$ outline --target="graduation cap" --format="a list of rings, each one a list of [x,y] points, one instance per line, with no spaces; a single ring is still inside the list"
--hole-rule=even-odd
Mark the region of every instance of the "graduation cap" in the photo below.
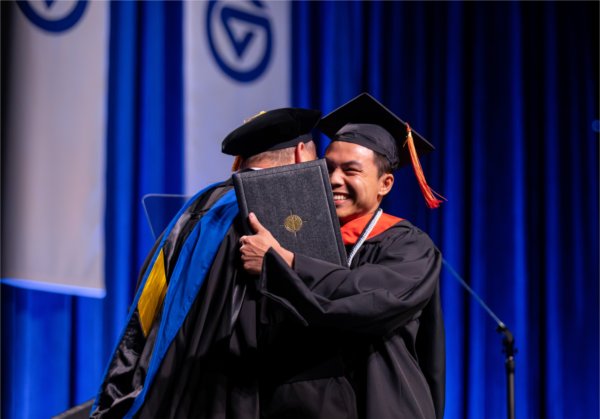
[[[222,152],[229,155],[248,157],[267,151],[273,151],[295,146],[301,142],[305,142],[312,139],[311,131],[316,125],[321,115],[321,111],[301,108],[280,108],[260,113],[244,121],[244,124],[232,131],[222,142]]]
[[[417,155],[428,153],[435,149],[433,145],[426,140],[419,134],[411,129],[409,125],[398,117],[368,93],[362,93],[345,104],[325,116],[318,124],[319,129],[333,141],[343,141],[358,144],[381,154],[387,158],[393,169],[410,164],[413,166],[418,182],[429,208],[438,208],[442,201],[436,197],[436,193],[427,184]]]

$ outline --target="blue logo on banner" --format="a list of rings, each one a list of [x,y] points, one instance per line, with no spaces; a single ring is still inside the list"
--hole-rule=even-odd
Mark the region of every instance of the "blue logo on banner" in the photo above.
[[[60,32],[68,30],[76,24],[81,18],[87,6],[87,0],[53,0],[35,1],[31,0],[27,1],[21,0],[16,2],[20,9],[31,22],[42,29],[52,32]]]
[[[272,53],[272,31],[270,22],[263,4],[259,1],[255,0],[244,3],[228,3],[211,0],[207,8],[206,19],[207,36],[210,50],[218,65],[229,77],[241,82],[250,82],[261,76],[268,66]]]

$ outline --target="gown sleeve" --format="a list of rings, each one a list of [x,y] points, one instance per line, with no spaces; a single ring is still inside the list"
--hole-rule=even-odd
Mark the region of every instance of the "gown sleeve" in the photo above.
[[[265,254],[259,287],[263,294],[283,307],[299,320],[306,325],[329,327],[372,335],[384,335],[407,323],[419,315],[434,293],[438,284],[441,260],[440,252],[426,234],[414,227],[393,227],[393,234],[386,234],[386,238],[374,244],[376,256],[371,261],[351,269],[296,253],[292,270],[272,248]]]

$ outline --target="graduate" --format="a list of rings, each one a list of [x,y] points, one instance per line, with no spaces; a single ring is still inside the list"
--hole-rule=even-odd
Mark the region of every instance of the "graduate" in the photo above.
[[[439,290],[441,255],[429,236],[406,220],[384,213],[379,206],[394,184],[393,170],[404,165],[412,165],[428,205],[435,208],[441,203],[425,180],[416,154],[433,150],[433,146],[371,96],[365,92],[321,119],[319,128],[332,139],[325,156],[328,166],[335,205],[348,255],[349,266],[342,267],[300,254],[295,254],[282,247],[251,213],[249,221],[256,234],[241,236],[240,245],[244,267],[249,273],[260,274],[259,292],[269,298],[269,313],[279,313],[280,322],[271,321],[261,340],[263,365],[271,366],[262,376],[261,401],[265,417],[298,418],[442,418],[444,409],[445,363],[444,332]]]
[[[232,181],[230,180],[206,187],[190,200],[175,217],[155,244],[141,271],[135,299],[131,307],[126,327],[110,361],[91,412],[93,418],[260,418],[257,314],[259,305],[254,278],[241,269],[238,242],[242,228]],[[316,149],[311,133],[321,115],[320,111],[298,108],[281,108],[262,113],[252,118],[228,135],[221,144],[224,153],[236,156],[235,169],[245,170],[265,168],[308,161],[316,159]]]

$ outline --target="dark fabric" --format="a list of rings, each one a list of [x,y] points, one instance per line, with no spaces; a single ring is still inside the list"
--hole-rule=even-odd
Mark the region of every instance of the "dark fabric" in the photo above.
[[[271,249],[265,257],[260,289],[274,304],[286,310],[290,317],[288,328],[299,328],[303,333],[289,332],[290,336],[273,335],[276,353],[294,353],[300,346],[302,354],[314,355],[313,363],[306,366],[296,364],[281,362],[279,374],[300,375],[304,369],[317,365],[328,364],[317,369],[341,380],[339,373],[333,366],[340,361],[343,366],[343,377],[351,383],[356,398],[355,413],[358,417],[378,419],[403,417],[420,418],[442,418],[444,406],[445,366],[444,332],[439,297],[439,276],[442,256],[427,235],[406,221],[401,221],[386,231],[366,241],[353,261],[351,270],[296,253],[293,270]],[[305,379],[291,382],[287,386],[295,386],[296,402],[311,406],[310,390],[319,389],[323,380],[313,380],[311,385]],[[288,408],[293,411],[294,405],[289,403]],[[318,414],[309,417],[326,417]]]
[[[306,328],[299,324],[287,324],[285,314],[277,307],[263,304],[264,298],[256,291],[256,277],[249,277],[239,266],[239,243],[240,220],[238,219],[228,233],[220,248],[202,291],[198,296],[175,340],[170,347],[152,384],[145,403],[136,415],[141,418],[180,418],[184,417],[205,418],[343,418],[356,419],[354,390],[345,375],[343,365],[337,353],[330,350],[336,337],[326,330],[318,337],[312,332],[307,335]]]
[[[366,242],[355,259],[352,270],[297,254],[296,273],[270,252],[265,260],[262,293],[272,298],[267,301],[256,289],[256,278],[247,275],[239,265],[239,217],[230,228],[222,242],[205,281],[175,338],[170,345],[150,385],[144,382],[160,320],[156,321],[146,339],[141,332],[137,316],[133,316],[111,367],[94,417],[121,417],[127,413],[143,385],[148,385],[145,401],[135,416],[142,418],[331,418],[382,418],[406,415],[413,417],[433,417],[443,409],[443,335],[438,296],[439,253],[425,234],[404,221]],[[229,185],[199,197],[188,213],[200,215],[223,189],[232,189]],[[174,227],[169,241],[176,250],[178,238],[183,238],[196,217],[186,216],[184,225]]]
[[[385,156],[393,168],[411,164],[409,149],[405,145],[408,132],[408,125],[379,101],[367,92],[363,92],[328,114],[319,123],[319,128],[333,141],[341,140],[362,145],[375,151]],[[434,147],[418,133],[412,129],[412,135],[415,146],[421,155],[433,151]]]
[[[244,289],[253,287],[253,283],[239,268],[238,234],[239,224],[231,228],[221,245],[205,282],[174,341],[169,348],[149,390],[145,403],[139,411],[138,418],[180,418],[185,417],[208,418],[219,418],[258,417],[258,394],[256,352],[256,311],[253,291]],[[240,293],[244,293],[244,305],[239,307],[241,300],[233,298]]]
[[[122,417],[129,412],[133,403],[145,386],[151,384],[146,381],[146,377],[151,358],[155,353],[155,345],[164,310],[171,308],[165,305],[161,309],[147,336],[143,334],[138,312],[136,307],[131,317],[110,363],[92,412],[92,417]],[[171,280],[171,275],[183,244],[198,222],[224,194],[232,189],[231,182],[226,182],[215,187],[211,187],[197,197],[180,216],[167,234],[165,242],[161,237],[148,257],[140,274],[138,288],[144,285],[140,278],[145,277],[160,243],[165,255],[165,270],[168,284]],[[218,268],[209,270],[206,280],[211,284],[219,279],[211,279],[218,273]],[[231,242],[225,239],[217,251],[217,255],[224,253],[223,247],[232,246]],[[232,294],[223,293],[224,299]],[[203,296],[205,292],[199,292],[199,299]],[[207,334],[207,339],[211,339],[213,335]],[[210,301],[217,300],[209,295]],[[218,257],[214,260],[219,261]]]
[[[149,388],[144,403],[135,416],[141,418],[294,418],[357,418],[354,390],[346,377],[342,361],[333,345],[337,337],[324,328],[319,336],[298,323],[289,325],[290,319],[277,307],[261,303],[265,298],[256,291],[256,277],[249,276],[240,268],[239,243],[241,220],[237,218],[222,242],[205,281],[175,338],[169,347]],[[119,351],[101,397],[99,410],[92,416],[106,418],[121,417],[128,412],[144,381],[160,321],[156,320],[147,339],[140,331],[138,318],[134,317],[128,327]],[[184,238],[195,217],[181,216],[186,223],[173,227],[172,249],[178,247],[177,240]],[[213,201],[218,191],[199,197],[188,213],[200,213]],[[112,403],[110,410],[102,409]],[[220,189],[231,189],[230,184]],[[194,210],[200,206],[202,211]]]
[[[222,152],[229,155],[252,156],[267,151],[272,151],[294,146],[301,142],[308,142],[311,138],[311,131],[320,119],[321,112],[317,110],[294,108],[279,108],[255,115],[242,125],[231,132],[222,142]]]
[[[395,140],[389,132],[379,125],[369,124],[349,124],[344,125],[337,133],[331,141],[342,141],[357,144],[370,149],[384,156],[389,161],[390,167],[395,168],[398,166],[399,158],[398,148]]]

